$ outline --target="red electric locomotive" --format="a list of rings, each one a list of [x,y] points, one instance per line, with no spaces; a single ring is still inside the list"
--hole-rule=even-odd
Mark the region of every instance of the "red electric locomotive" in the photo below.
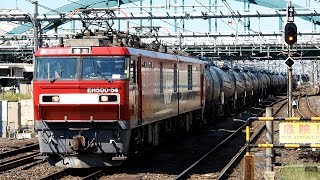
[[[127,155],[146,146],[158,146],[160,136],[179,128],[188,131],[193,125],[201,123],[204,104],[204,65],[202,61],[192,58],[129,47],[109,45],[111,39],[94,37],[83,38],[67,40],[63,47],[56,47],[40,48],[36,53],[33,87],[35,122],[39,138],[40,150],[43,155],[52,165],[76,168],[110,166],[120,165],[126,159]]]

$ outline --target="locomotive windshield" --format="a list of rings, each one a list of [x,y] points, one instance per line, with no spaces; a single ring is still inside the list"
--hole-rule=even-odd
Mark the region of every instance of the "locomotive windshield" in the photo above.
[[[41,80],[47,80],[54,81],[58,79],[75,79],[76,77],[77,62],[77,58],[65,58],[61,57],[63,58],[37,58],[36,61],[36,65],[35,78]]]
[[[125,58],[113,58],[107,57],[109,58],[99,57],[84,57],[86,58],[82,58],[82,79],[104,79],[102,78],[109,79],[122,79],[127,77],[126,72],[126,63]]]
[[[36,66],[35,74],[35,78],[39,80],[49,80],[53,83],[57,80],[70,80],[74,79],[93,80],[98,80],[105,79],[109,81],[115,79],[122,79],[127,78],[126,59],[125,57],[84,57],[80,58],[74,57],[63,57],[59,58],[53,57],[46,57],[44,58],[37,58],[35,62]],[[81,68],[79,70],[78,68],[80,63]]]

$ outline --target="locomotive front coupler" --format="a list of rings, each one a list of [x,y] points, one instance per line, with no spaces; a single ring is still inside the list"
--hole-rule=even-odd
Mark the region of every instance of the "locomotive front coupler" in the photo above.
[[[75,135],[77,136],[73,136],[72,140],[71,145],[72,150],[76,151],[80,151],[85,149],[86,147],[86,139],[85,137],[80,135]]]
[[[69,128],[69,130],[75,131],[79,131],[78,135],[74,135],[72,138],[71,143],[68,145],[70,145],[72,150],[77,152],[86,150],[88,144],[86,143],[87,139],[83,136],[81,135],[82,131],[85,131],[91,129],[89,128]]]

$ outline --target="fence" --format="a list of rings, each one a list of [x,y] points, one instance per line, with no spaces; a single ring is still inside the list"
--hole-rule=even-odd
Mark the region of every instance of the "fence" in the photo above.
[[[320,148],[320,141],[318,145],[318,143],[293,143],[273,144],[274,131],[273,133],[273,123],[274,121],[285,122],[291,122],[295,121],[308,122],[313,121],[320,122],[320,117],[290,117],[286,118],[282,117],[251,117],[247,119],[246,124],[246,154],[244,158],[244,179],[249,180],[254,179],[254,160],[250,152],[251,147],[252,148],[261,148],[272,149],[268,151],[267,151],[266,155],[267,157],[266,162],[267,162],[266,166],[268,171],[273,171],[273,168],[268,168],[269,166],[272,167],[273,161],[273,149],[271,148],[283,148],[281,149],[288,148]],[[264,121],[269,122],[269,126],[267,123],[267,143],[263,144],[252,144],[250,143],[251,135],[250,131],[252,123],[255,121]],[[268,113],[268,108],[266,112],[267,116],[271,116],[272,114],[272,108],[271,108],[270,108]],[[320,125],[317,125],[317,130],[318,128],[320,130]],[[320,131],[314,133],[316,133],[320,134]],[[271,127],[270,125],[270,121],[272,125]]]

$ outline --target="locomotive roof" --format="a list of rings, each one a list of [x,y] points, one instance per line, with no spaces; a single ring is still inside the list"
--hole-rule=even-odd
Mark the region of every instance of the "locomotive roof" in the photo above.
[[[128,47],[121,47],[117,46],[113,47],[106,46],[108,47],[59,47],[39,48],[38,50],[35,54],[36,57],[43,57],[64,56],[119,56],[140,55],[145,56],[162,59],[166,59],[176,61],[181,61],[201,64],[205,63],[201,60],[189,57],[180,56],[178,55],[158,52],[141,49],[134,48]],[[87,53],[80,53],[73,51],[76,49],[82,50],[84,49],[88,50]]]
[[[162,59],[175,60],[187,62],[197,63],[204,64],[204,61],[197,59],[189,57],[181,56],[173,54],[163,53],[154,51],[150,51],[141,49],[132,48],[128,47],[128,50],[131,55],[141,55],[156,58]]]

